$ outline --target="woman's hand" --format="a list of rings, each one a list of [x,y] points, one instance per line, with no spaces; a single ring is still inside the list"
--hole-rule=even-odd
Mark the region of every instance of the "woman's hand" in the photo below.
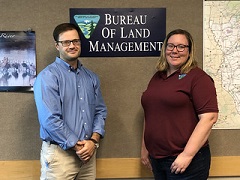
[[[186,172],[185,171],[191,162],[193,157],[186,154],[187,153],[181,152],[183,153],[180,153],[172,164],[170,168],[172,173],[176,173],[175,174]]]
[[[142,164],[152,171],[152,167],[149,159],[149,154],[145,146],[143,146],[141,152],[141,160]]]

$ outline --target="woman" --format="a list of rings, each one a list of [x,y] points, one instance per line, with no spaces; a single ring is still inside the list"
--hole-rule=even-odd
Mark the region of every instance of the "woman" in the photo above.
[[[142,144],[141,157],[142,163],[152,170],[156,180],[173,179],[192,179],[205,180],[208,178],[211,158],[208,140],[213,124],[217,121],[218,115],[218,111],[216,91],[213,80],[204,71],[197,67],[197,63],[194,52],[194,43],[192,37],[189,32],[181,29],[177,29],[168,34],[163,44],[160,58],[157,67],[157,71],[150,81],[146,91],[143,94],[141,100],[145,115],[144,128],[144,132]]]

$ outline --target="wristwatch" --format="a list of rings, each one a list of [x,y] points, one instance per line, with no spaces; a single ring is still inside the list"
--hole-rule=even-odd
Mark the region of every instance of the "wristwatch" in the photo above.
[[[96,149],[99,148],[99,144],[95,139],[91,138],[89,140],[93,142],[95,146]]]

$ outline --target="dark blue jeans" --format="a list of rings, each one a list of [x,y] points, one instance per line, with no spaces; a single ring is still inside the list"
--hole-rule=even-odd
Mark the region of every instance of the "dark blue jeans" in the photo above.
[[[158,159],[153,159],[155,158],[150,157],[152,167],[155,180],[207,180],[209,173],[211,158],[210,150],[209,145],[205,147],[201,148],[198,153],[197,153],[188,167],[184,173],[180,174],[171,173],[170,167],[176,158],[176,156]]]

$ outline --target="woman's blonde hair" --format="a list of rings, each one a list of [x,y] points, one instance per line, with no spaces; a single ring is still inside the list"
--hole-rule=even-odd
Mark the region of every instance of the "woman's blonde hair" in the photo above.
[[[169,67],[166,57],[166,49],[167,43],[170,37],[174,35],[179,34],[185,35],[185,36],[187,39],[189,47],[189,57],[185,64],[184,64],[180,67],[181,73],[187,73],[192,69],[197,66],[197,62],[195,58],[195,46],[193,40],[193,39],[190,33],[185,30],[180,29],[176,29],[176,30],[171,31],[166,37],[162,46],[160,58],[159,59],[156,68],[159,71],[167,71]]]

